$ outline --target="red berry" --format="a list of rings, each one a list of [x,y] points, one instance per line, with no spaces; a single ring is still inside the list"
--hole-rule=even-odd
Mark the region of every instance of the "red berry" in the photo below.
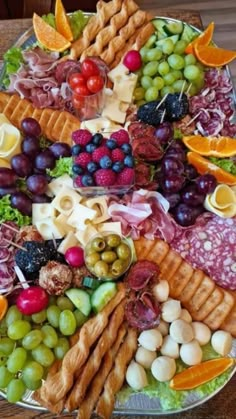
[[[92,135],[88,130],[84,129],[78,129],[72,133],[72,138],[73,142],[82,146],[86,146],[91,140],[92,139]]]
[[[31,286],[21,291],[17,298],[16,304],[18,309],[25,315],[31,315],[40,311],[44,309],[48,306],[49,300],[49,299],[48,295],[44,289],[39,286]]]
[[[121,129],[117,131],[113,133],[112,132],[111,138],[116,140],[118,146],[121,147],[124,143],[128,143],[130,142],[129,135],[127,131],[123,129]]]
[[[94,177],[95,177],[95,181],[97,186],[111,186],[115,184],[116,178],[116,174],[110,169],[100,169],[96,171]]]
[[[126,167],[117,175],[117,179],[116,183],[119,185],[130,185],[134,183],[134,173],[135,173],[133,168],[130,168]]]
[[[92,160],[97,163],[99,163],[100,159],[105,156],[111,156],[111,153],[109,149],[105,146],[99,146],[92,154]]]
[[[119,161],[123,162],[125,156],[123,151],[119,148],[115,148],[117,149],[112,150],[111,155],[112,161],[115,162]]]
[[[65,253],[65,259],[66,261],[70,266],[78,268],[83,266],[84,264],[84,252],[82,248],[78,246],[75,246],[68,248]]]
[[[127,52],[123,60],[123,64],[131,71],[135,71],[141,68],[142,64],[142,60],[141,56],[139,52],[135,50],[131,50]]]
[[[80,165],[81,167],[85,169],[87,166],[90,161],[91,163],[91,154],[87,152],[82,152],[77,156],[76,156],[74,161],[75,163]]]
[[[75,187],[82,187],[84,186],[82,182],[82,178],[83,176],[81,175],[79,175],[74,178],[74,183]]]

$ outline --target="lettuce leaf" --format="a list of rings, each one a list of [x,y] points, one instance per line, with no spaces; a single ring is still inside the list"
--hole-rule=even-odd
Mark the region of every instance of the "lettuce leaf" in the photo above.
[[[32,221],[31,222],[31,217],[21,214],[21,212],[17,209],[13,208],[11,205],[10,195],[6,195],[0,199],[0,224],[7,221],[11,221],[15,222],[18,226],[30,225]]]
[[[70,24],[72,31],[74,40],[78,39],[82,32],[88,21],[89,17],[85,16],[83,12],[79,10],[78,10],[69,15]]]
[[[211,157],[209,160],[214,164],[226,171],[234,175],[236,175],[236,163],[233,159],[227,158],[221,158]]]
[[[65,174],[67,174],[70,176],[72,176],[72,157],[62,157],[58,160],[57,160],[55,168],[51,170],[49,169],[47,169],[47,174],[52,177],[55,178],[59,177]]]
[[[53,13],[50,13],[42,15],[42,19],[48,24],[55,29],[56,29],[55,15]]]
[[[23,57],[21,48],[16,47],[12,47],[7,51],[6,52],[3,57],[4,58],[5,72],[4,79],[3,77],[2,83],[5,88],[9,87],[10,82],[9,75],[16,72],[20,67],[23,62]]]

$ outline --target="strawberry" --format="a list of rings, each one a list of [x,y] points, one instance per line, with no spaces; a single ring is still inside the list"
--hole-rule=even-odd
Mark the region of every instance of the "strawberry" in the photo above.
[[[96,184],[98,186],[111,186],[115,184],[116,176],[116,174],[110,169],[100,169],[96,171],[94,175]]]
[[[91,140],[92,139],[92,135],[88,130],[84,129],[78,129],[72,133],[72,138],[73,142],[80,145],[85,147]]]

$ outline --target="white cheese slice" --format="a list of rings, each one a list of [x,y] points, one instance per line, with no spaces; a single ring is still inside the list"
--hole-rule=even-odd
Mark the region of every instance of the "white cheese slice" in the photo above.
[[[50,240],[54,238],[57,239],[64,237],[64,231],[61,227],[61,226],[57,224],[55,219],[51,217],[50,217],[43,219],[36,222],[36,224],[35,224],[37,229],[44,239],[45,240]]]
[[[62,242],[60,244],[57,250],[58,250],[59,253],[65,254],[66,251],[71,247],[78,245],[78,241],[75,235],[71,230],[66,236]]]
[[[127,67],[121,62],[113,69],[108,73],[108,78],[114,83],[116,78],[119,77],[124,76],[129,74],[129,71]]]
[[[50,196],[56,196],[60,191],[63,186],[67,186],[67,187],[72,189],[73,187],[73,180],[69,175],[65,174],[51,181],[48,186],[48,190],[47,194]]]
[[[80,230],[84,231],[89,223],[95,219],[97,213],[96,211],[78,203],[74,206],[74,207],[72,212],[67,221],[67,223],[78,230]]]
[[[74,208],[76,204],[80,202],[82,198],[79,194],[79,193],[64,185],[60,191],[56,196],[51,203],[52,206],[59,212],[67,216],[70,215]]]
[[[85,247],[89,240],[98,233],[97,229],[91,224],[90,224],[82,231],[83,230],[78,230],[75,235],[76,237],[83,247]]]
[[[36,225],[36,222],[46,218],[50,217],[52,218],[56,216],[56,212],[55,208],[50,204],[52,203],[33,203],[32,206],[32,224]]]
[[[104,108],[102,114],[103,117],[106,117],[112,120],[121,124],[125,123],[126,115],[126,111],[122,109],[122,107],[123,103],[113,94],[112,96],[106,96],[106,98]]]
[[[110,217],[108,213],[108,209],[107,202],[106,198],[103,196],[99,197],[96,197],[88,199],[87,200],[85,205],[90,208],[94,209],[97,213],[96,217],[93,222],[94,224],[98,224],[105,221],[109,219]]]
[[[130,75],[124,76],[116,77],[114,81],[113,91],[116,93],[117,97],[120,101],[131,103],[133,98],[134,89],[135,89],[138,77],[136,74],[132,73],[128,74]]]
[[[73,227],[68,224],[67,223],[67,218],[69,218],[65,215],[61,213],[56,217],[56,221],[57,225],[60,225],[61,227],[65,232],[65,234],[66,234],[70,232],[74,232],[76,230]]]
[[[81,124],[81,129],[88,129],[91,133],[95,133],[99,132],[104,133],[104,136],[110,136],[110,134],[122,128],[122,126],[116,123],[105,117],[100,117],[95,119],[83,121]]]
[[[112,232],[116,233],[120,235],[122,234],[121,228],[121,224],[118,220],[118,222],[108,222],[102,223],[98,225],[98,231],[101,232]]]

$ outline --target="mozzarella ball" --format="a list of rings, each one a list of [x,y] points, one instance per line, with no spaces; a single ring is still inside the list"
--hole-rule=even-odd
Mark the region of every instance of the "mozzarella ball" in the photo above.
[[[132,389],[136,390],[140,390],[147,386],[148,384],[147,376],[144,368],[136,362],[132,361],[128,367],[126,371],[126,380],[128,384]]]
[[[192,323],[193,332],[194,334],[194,338],[198,341],[201,346],[205,345],[210,341],[211,337],[211,331],[209,327],[203,323],[201,322],[197,322],[197,321]]]
[[[191,323],[192,322],[192,318],[188,310],[186,309],[181,309],[181,314],[179,318],[186,321],[187,323]]]
[[[149,329],[151,330],[146,330],[142,332],[141,333],[139,336],[138,341],[140,344],[142,346],[147,349],[151,351],[154,351],[160,348],[162,344],[163,340],[163,338],[160,332],[156,329]]]
[[[230,333],[222,330],[217,330],[219,331],[214,332],[211,339],[211,344],[213,348],[216,352],[222,356],[226,356],[227,355],[231,352],[232,348],[233,341],[232,337]]]
[[[175,360],[167,356],[158,356],[153,362],[151,367],[151,371],[154,377],[159,381],[164,382],[170,380],[175,375],[176,369],[176,365]]]
[[[159,283],[154,286],[152,290],[154,296],[157,300],[159,302],[166,302],[169,296],[169,284],[167,280],[160,280]]]
[[[173,340],[171,336],[169,335],[168,335],[164,337],[162,346],[160,350],[161,354],[176,359],[180,358],[179,357],[179,346],[177,342]]]
[[[160,322],[157,328],[155,329],[157,330],[163,335],[161,336],[166,336],[168,334],[169,330],[169,324],[163,320],[160,320]]]
[[[153,362],[157,355],[155,351],[151,351],[141,346],[137,349],[135,356],[135,359],[137,363],[138,363],[146,369],[150,369]]]
[[[169,300],[163,303],[162,306],[162,313],[161,315],[163,320],[170,323],[179,318],[181,314],[181,306],[180,301],[172,299],[169,299]]]
[[[181,345],[180,352],[180,357],[184,363],[190,366],[198,364],[202,361],[202,350],[197,340],[193,339],[191,342],[187,343]]]
[[[187,323],[186,321],[181,319],[176,319],[178,320],[173,321],[170,326],[169,332],[172,339],[181,344],[190,342],[193,339],[194,335],[193,330],[191,324]]]

